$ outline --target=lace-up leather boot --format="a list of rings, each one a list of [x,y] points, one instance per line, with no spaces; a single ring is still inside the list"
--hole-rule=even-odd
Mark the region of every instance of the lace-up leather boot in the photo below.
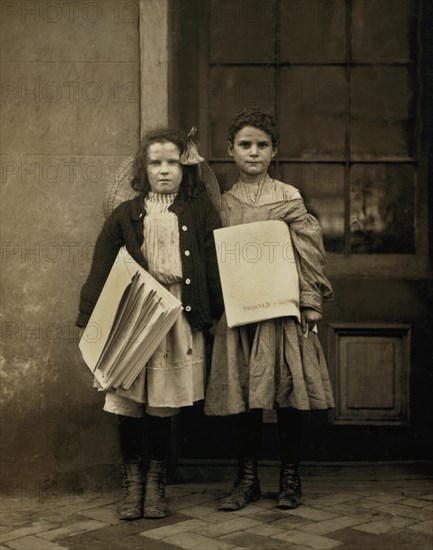
[[[239,464],[238,475],[230,494],[221,501],[219,509],[221,510],[234,511],[244,508],[247,504],[259,500],[261,496],[260,485],[257,475],[257,468],[258,460],[254,457],[245,457],[240,460]]]
[[[299,463],[289,463],[283,461],[281,465],[279,485],[279,490],[280,490],[277,501],[277,507],[284,509],[294,509],[301,505],[302,488],[299,473]]]
[[[166,476],[166,465],[164,461],[151,460],[149,466],[146,479],[144,493],[144,502],[143,517],[148,518],[161,518],[166,516],[168,512],[167,503],[165,496]]]
[[[118,515],[120,519],[129,520],[137,519],[142,517],[143,509],[143,488],[144,480],[142,464],[138,462],[132,463],[122,463],[122,478],[123,494],[117,509]]]

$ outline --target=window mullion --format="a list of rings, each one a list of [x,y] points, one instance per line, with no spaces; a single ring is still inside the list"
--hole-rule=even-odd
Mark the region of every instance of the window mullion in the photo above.
[[[344,175],[345,181],[344,185],[345,193],[344,201],[345,205],[345,247],[344,251],[346,256],[350,255],[351,246],[350,237],[350,157],[351,153],[350,149],[351,127],[351,59],[352,55],[351,48],[351,34],[352,12],[352,0],[347,0],[346,7],[346,92],[346,106],[345,129],[345,173]]]
[[[280,99],[279,95],[280,89],[280,72],[281,50],[280,39],[281,41],[280,6],[281,0],[277,0],[275,4],[275,61],[276,65],[275,70],[275,108],[275,116],[277,123],[277,127],[278,135],[280,132]],[[281,177],[280,170],[280,161],[277,154],[275,161],[275,171],[279,179]]]

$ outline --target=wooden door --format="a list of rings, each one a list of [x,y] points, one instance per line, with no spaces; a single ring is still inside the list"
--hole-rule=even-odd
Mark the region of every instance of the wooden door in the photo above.
[[[430,433],[431,429],[430,396],[432,389],[432,281],[428,242],[429,235],[428,202],[432,200],[428,185],[428,137],[431,126],[431,80],[426,76],[432,41],[428,3],[405,0],[197,0],[176,0],[172,10],[171,122],[185,129],[197,124],[202,151],[213,167],[223,192],[236,182],[237,171],[227,154],[227,130],[231,117],[245,106],[254,105],[274,113],[279,123],[280,144],[278,157],[271,168],[275,177],[299,188],[310,211],[318,217],[323,229],[328,258],[328,272],[335,290],[335,300],[326,307],[319,333],[327,356],[336,399],[336,409],[328,414],[309,414],[303,452],[307,459],[357,460],[366,459],[424,459],[431,455]],[[186,428],[184,452],[210,457],[224,455],[220,438],[227,424],[205,419],[194,412],[186,424],[202,431],[203,445],[196,445]],[[264,455],[275,458],[278,452],[272,415],[267,416]],[[211,425],[212,437],[207,437]]]

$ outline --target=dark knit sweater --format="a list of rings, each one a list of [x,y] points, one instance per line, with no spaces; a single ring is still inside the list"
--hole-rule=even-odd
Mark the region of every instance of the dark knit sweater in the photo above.
[[[201,329],[211,326],[212,320],[220,317],[224,309],[213,234],[214,229],[221,227],[220,218],[204,190],[187,202],[181,199],[178,195],[169,209],[177,215],[179,227],[179,242],[183,273],[182,288],[182,302],[188,322],[192,328]],[[134,260],[146,270],[148,266],[141,249],[144,238],[143,233],[143,220],[146,213],[144,206],[144,196],[140,195],[119,205],[107,219],[97,240],[89,275],[81,291],[79,313],[76,323],[80,328],[86,326],[120,248],[124,245]]]

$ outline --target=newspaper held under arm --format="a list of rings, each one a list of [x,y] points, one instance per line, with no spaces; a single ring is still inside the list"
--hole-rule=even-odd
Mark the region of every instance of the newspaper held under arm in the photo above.
[[[217,254],[228,326],[233,327],[279,317],[294,316],[300,321],[300,293],[298,272],[289,228],[285,222],[277,220],[270,220],[238,225],[220,229],[214,231]]]
[[[124,247],[122,246],[115,261],[81,339],[79,345],[83,358],[103,389],[122,387],[128,390],[169,331],[182,311],[181,302],[132,259]]]

